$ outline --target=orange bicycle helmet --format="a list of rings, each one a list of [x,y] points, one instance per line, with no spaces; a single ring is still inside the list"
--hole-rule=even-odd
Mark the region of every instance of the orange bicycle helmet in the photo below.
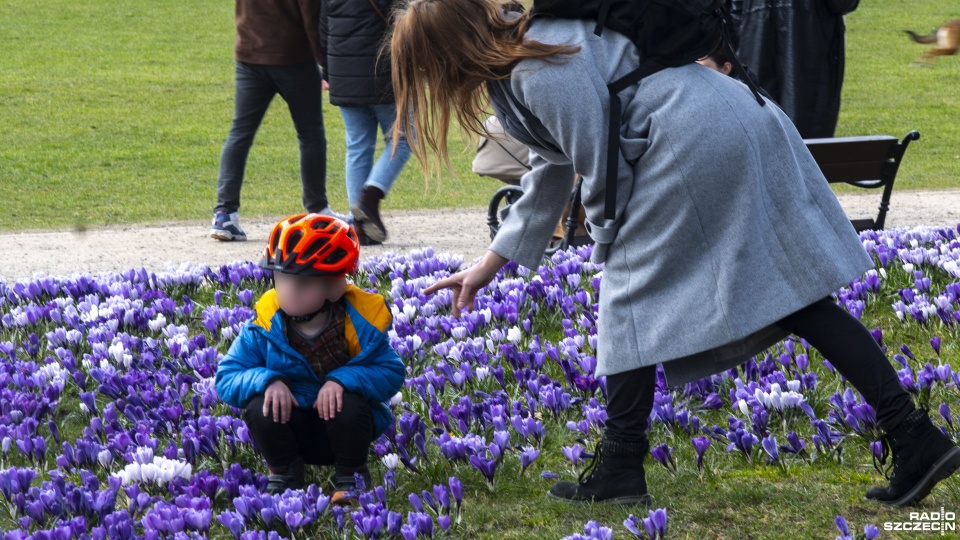
[[[337,218],[315,213],[295,215],[282,220],[274,226],[259,264],[263,268],[290,274],[318,276],[342,276],[356,272],[359,256],[359,243],[357,235],[350,225]]]

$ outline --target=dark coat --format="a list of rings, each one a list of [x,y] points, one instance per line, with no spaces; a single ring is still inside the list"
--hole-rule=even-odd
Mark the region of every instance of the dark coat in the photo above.
[[[331,104],[341,106],[355,106],[394,103],[394,98],[392,89],[389,53],[385,49],[381,54],[381,45],[387,32],[393,0],[321,0],[319,31],[322,49],[326,51],[326,57],[322,63],[325,78],[330,85],[329,96]]]
[[[320,0],[278,0],[267,2],[260,0],[235,0],[235,21],[237,33],[235,45],[235,59],[241,62],[259,65],[289,65],[302,63],[313,59],[319,62],[324,55],[321,49],[318,36],[319,4]]]
[[[738,56],[758,76],[760,84],[773,98],[793,121],[804,138],[833,137],[839,114],[844,69],[845,27],[843,15],[855,10],[860,0],[729,0],[730,9],[739,38]]]

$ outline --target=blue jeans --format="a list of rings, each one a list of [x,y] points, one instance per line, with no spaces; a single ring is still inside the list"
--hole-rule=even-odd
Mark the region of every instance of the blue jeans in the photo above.
[[[346,189],[350,206],[355,206],[364,187],[373,186],[387,194],[411,155],[411,150],[404,135],[400,136],[395,153],[392,157],[392,131],[396,113],[396,106],[391,104],[360,106],[344,106],[340,107],[346,133]],[[383,131],[385,149],[374,164],[378,127]]]
[[[300,163],[303,205],[307,212],[319,212],[328,206],[326,191],[326,141],[322,113],[321,75],[317,64],[313,61],[293,65],[277,66],[256,65],[236,61],[235,112],[231,127],[222,151],[217,191],[217,205],[214,211],[234,212],[238,211],[246,161],[256,133],[273,98],[278,93],[287,104],[298,136],[300,154]]]

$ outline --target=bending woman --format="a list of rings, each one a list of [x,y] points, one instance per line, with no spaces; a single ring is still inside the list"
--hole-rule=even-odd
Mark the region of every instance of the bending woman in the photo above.
[[[396,129],[418,134],[412,151],[425,164],[429,154],[445,160],[447,131],[452,116],[468,130],[479,132],[488,98],[507,132],[530,145],[532,170],[522,178],[523,192],[481,262],[430,287],[425,292],[452,288],[454,315],[472,306],[476,294],[508,260],[536,268],[569,194],[575,170],[584,176],[583,197],[590,234],[596,242],[592,259],[605,264],[599,303],[597,375],[607,376],[607,424],[595,467],[577,483],[560,481],[548,494],[563,500],[627,503],[649,502],[642,461],[649,449],[646,433],[654,395],[656,364],[662,364],[671,384],[680,384],[731,368],[793,333],[807,340],[831,362],[875,410],[894,454],[894,472],[889,485],[868,490],[867,498],[898,506],[919,500],[960,465],[960,450],[932,424],[925,410],[916,410],[893,368],[863,325],[829,298],[831,292],[863,274],[873,264],[792,122],[775,105],[760,106],[743,84],[696,63],[657,72],[622,92],[615,219],[604,220],[606,156],[601,143],[609,116],[608,84],[637,67],[641,59],[632,41],[609,30],[596,37],[591,21],[538,18],[506,13],[498,0],[413,0],[397,20],[392,40],[394,88],[398,102]]]

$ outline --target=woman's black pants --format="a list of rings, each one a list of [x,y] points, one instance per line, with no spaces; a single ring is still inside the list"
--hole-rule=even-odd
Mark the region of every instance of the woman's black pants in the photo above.
[[[778,321],[776,325],[808,342],[826,358],[859,392],[876,413],[880,426],[887,431],[896,426],[914,407],[911,397],[901,386],[896,372],[870,333],[863,324],[827,297]],[[631,441],[644,437],[654,400],[656,366],[651,366],[607,376],[607,411],[606,436],[613,439]]]

